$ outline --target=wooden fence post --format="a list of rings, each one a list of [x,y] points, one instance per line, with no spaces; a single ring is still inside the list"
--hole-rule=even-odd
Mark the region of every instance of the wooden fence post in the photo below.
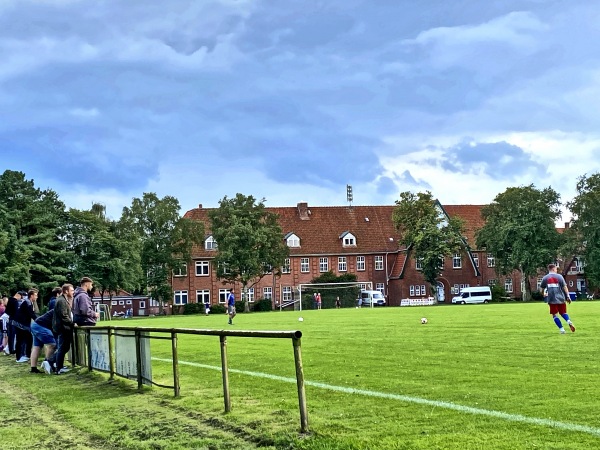
[[[226,336],[222,335],[220,337],[221,358],[222,366],[222,376],[223,382],[224,400],[225,412],[227,413],[231,411],[231,403],[229,389],[228,369],[227,358],[227,343]]]
[[[173,370],[174,384],[174,396],[179,398],[180,394],[180,378],[178,360],[177,335],[177,332],[171,331],[172,353]]]
[[[304,378],[301,354],[301,338],[292,338],[293,345],[296,374],[298,394],[299,406],[300,411],[301,431],[303,433],[308,433],[308,416],[304,382]]]

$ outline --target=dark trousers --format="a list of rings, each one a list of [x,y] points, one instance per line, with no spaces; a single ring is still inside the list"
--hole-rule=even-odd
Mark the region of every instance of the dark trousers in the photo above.
[[[63,368],[66,354],[69,352],[72,343],[73,337],[73,331],[64,331],[58,335],[57,342],[57,348],[55,352],[52,356],[49,361],[55,368],[57,372]]]
[[[8,345],[10,354],[15,354],[16,352],[16,336],[15,327],[11,325],[10,320],[8,324],[7,323],[7,327]]]
[[[32,342],[33,340],[31,332],[14,326],[16,333],[16,358],[17,360],[24,356],[29,357],[31,353]]]

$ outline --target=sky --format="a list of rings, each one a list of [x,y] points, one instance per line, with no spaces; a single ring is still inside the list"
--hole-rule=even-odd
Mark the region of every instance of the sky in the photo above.
[[[346,184],[353,187],[353,205],[390,205],[405,191],[429,191],[444,204],[486,204],[509,187],[533,184],[538,188],[553,187],[565,202],[574,198],[578,177],[599,171],[600,139],[600,3],[592,0],[418,0],[352,0],[308,1],[219,0],[151,2],[138,0],[0,0],[0,171],[20,170],[41,189],[53,189],[69,208],[88,209],[93,202],[105,204],[109,217],[119,219],[123,207],[146,192],[177,197],[183,212],[198,206],[215,207],[222,198],[240,193],[266,199],[266,206],[293,206],[304,201],[313,206],[347,205]]]

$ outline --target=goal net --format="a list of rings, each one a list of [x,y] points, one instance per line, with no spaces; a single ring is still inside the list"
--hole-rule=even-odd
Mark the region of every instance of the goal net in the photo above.
[[[280,304],[280,310],[293,305],[295,310],[312,309],[318,309],[319,307],[316,301],[315,294],[320,294],[321,300],[320,308],[352,307],[357,306],[361,290],[372,290],[373,282],[333,282],[331,283],[301,283],[295,287],[294,298],[288,301],[285,301]],[[339,298],[339,305],[336,303]]]

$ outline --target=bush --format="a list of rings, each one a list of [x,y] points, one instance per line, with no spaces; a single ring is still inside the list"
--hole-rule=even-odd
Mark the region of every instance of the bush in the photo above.
[[[531,294],[532,300],[539,301],[543,301],[544,297],[542,292],[538,290],[534,291],[533,290]]]
[[[271,299],[267,299],[263,298],[258,301],[254,304],[254,311],[258,312],[271,311],[273,308]]]
[[[183,314],[185,315],[198,314],[204,313],[204,308],[203,304],[195,303],[188,303],[184,305],[183,310]]]
[[[492,295],[492,301],[497,302],[503,302],[507,301],[507,294],[505,290],[501,285],[497,284],[490,286]]]
[[[210,309],[210,313],[213,314],[223,314],[226,312],[226,308],[224,305],[220,304],[214,304],[216,305],[211,305]]]
[[[244,303],[246,302],[239,300],[241,301],[236,301],[235,304],[236,311],[239,315],[239,313],[244,313],[245,311],[245,307]]]

